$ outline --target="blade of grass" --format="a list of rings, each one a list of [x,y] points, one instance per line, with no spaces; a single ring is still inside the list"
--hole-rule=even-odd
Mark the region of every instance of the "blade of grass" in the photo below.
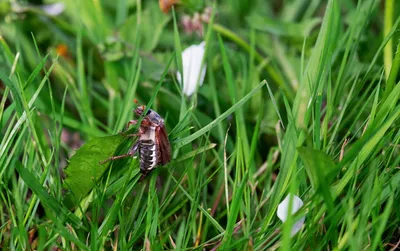
[[[184,138],[180,139],[177,140],[173,142],[175,148],[179,148],[187,144],[200,137],[209,131],[213,128],[219,123],[227,117],[238,109],[246,102],[258,91],[267,83],[264,79],[257,87],[256,87],[250,92],[235,104],[214,120],[207,125],[196,132]]]
[[[62,222],[67,221],[73,224],[74,227],[78,228],[82,227],[81,221],[66,208],[61,204],[52,196],[51,196],[37,180],[33,174],[25,168],[18,165],[17,164],[16,168],[18,172],[24,181],[31,190],[37,195],[41,202],[44,206],[50,208],[53,212],[57,212],[57,216]]]

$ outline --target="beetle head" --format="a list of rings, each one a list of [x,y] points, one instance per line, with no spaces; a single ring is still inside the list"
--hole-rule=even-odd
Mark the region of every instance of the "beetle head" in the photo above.
[[[161,116],[156,112],[150,109],[146,112],[145,119],[146,119],[151,122],[158,125],[164,122]],[[146,110],[146,106],[142,105],[140,106],[138,106],[134,111],[138,116],[142,116],[145,110]]]
[[[143,105],[139,106],[133,111],[139,116],[142,116],[144,111],[145,111],[146,107]],[[150,109],[147,113],[149,114],[150,113]]]

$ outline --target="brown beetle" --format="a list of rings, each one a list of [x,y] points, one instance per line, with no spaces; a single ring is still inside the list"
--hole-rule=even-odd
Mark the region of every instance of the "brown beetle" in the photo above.
[[[140,170],[143,178],[154,169],[155,169],[157,165],[164,165],[171,161],[171,149],[169,141],[162,117],[150,108],[141,122],[138,133],[127,135],[128,136],[136,136],[139,138],[127,154],[125,154],[118,156],[113,156],[105,160],[100,162],[101,165],[109,161],[121,158],[133,156],[139,151],[140,163]],[[142,116],[145,110],[146,106],[140,106],[133,111],[139,116]],[[127,125],[127,127],[137,124],[138,120],[130,120]]]

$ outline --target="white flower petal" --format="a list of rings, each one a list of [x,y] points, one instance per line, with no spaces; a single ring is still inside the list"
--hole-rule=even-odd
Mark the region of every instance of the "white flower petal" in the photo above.
[[[303,205],[304,204],[303,202],[298,196],[289,194],[278,206],[277,213],[278,218],[283,222],[285,222],[286,221],[289,214],[289,205],[290,199],[292,199],[291,212],[292,215],[296,213]],[[291,234],[291,236],[293,236],[300,230],[304,223],[305,219],[305,217],[303,217],[295,223],[292,227]]]
[[[65,7],[64,3],[53,3],[55,4],[44,5],[40,6],[41,9],[49,15],[52,16],[56,16],[60,14],[64,11]]]
[[[177,79],[183,86],[183,92],[188,96],[192,95],[195,91],[198,83],[201,86],[203,83],[206,71],[206,67],[205,63],[201,68],[205,50],[205,42],[203,42],[198,45],[193,45],[189,47],[182,52],[182,59],[183,71],[184,79],[182,84],[182,77],[180,73],[181,72],[177,72]]]

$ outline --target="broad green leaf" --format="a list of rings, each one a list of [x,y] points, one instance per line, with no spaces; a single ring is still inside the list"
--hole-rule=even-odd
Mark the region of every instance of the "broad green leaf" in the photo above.
[[[297,148],[299,155],[305,166],[307,172],[309,176],[313,187],[316,193],[320,193],[323,198],[327,208],[327,211],[331,213],[335,211],[335,206],[333,202],[332,191],[331,193],[330,184],[334,175],[332,174],[338,171],[332,158],[325,153],[321,151],[306,147]],[[329,221],[333,227],[337,223],[334,218],[330,218]],[[336,232],[331,232],[332,236],[336,236]]]
[[[318,189],[322,183],[329,184],[329,181],[326,180],[331,172],[335,170],[336,166],[332,158],[325,153],[321,151],[306,147],[301,147],[297,149],[299,153],[300,159],[304,162],[305,168],[309,176],[314,189]]]
[[[109,163],[106,163],[102,165],[98,163],[114,155],[118,147],[126,138],[120,135],[115,135],[106,137],[94,138],[82,146],[70,160],[70,162],[65,172],[66,176],[64,186],[71,191],[71,200],[75,204],[85,197],[95,185],[98,180],[102,177],[103,173],[107,170]]]

